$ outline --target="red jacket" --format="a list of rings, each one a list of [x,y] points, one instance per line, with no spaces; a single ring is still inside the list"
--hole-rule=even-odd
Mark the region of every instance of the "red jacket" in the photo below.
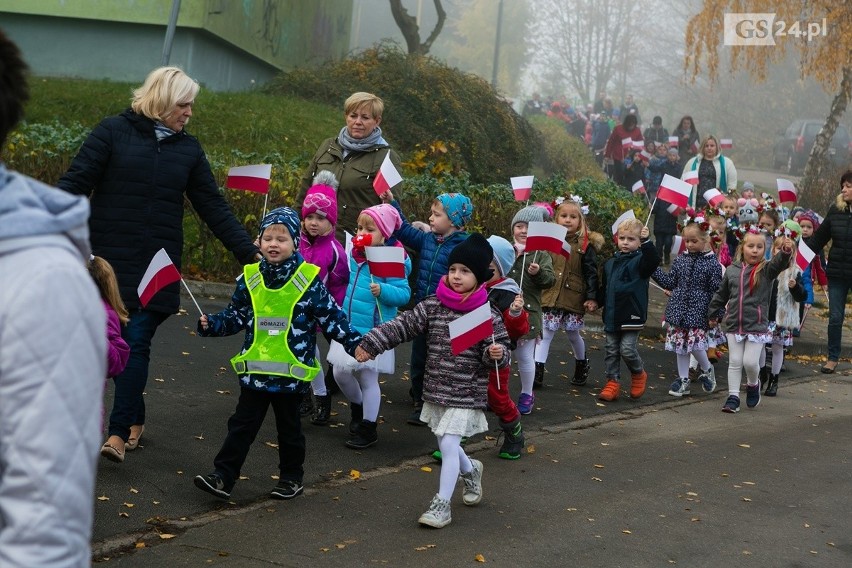
[[[622,145],[622,139],[627,138],[637,141],[644,141],[641,131],[638,127],[634,127],[631,131],[626,131],[620,123],[613,130],[607,142],[604,152],[604,157],[612,159],[615,162],[621,162],[625,157],[624,151]]]

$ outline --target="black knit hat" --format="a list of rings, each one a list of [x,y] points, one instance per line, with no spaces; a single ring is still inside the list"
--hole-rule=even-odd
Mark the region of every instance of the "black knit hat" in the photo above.
[[[448,259],[448,266],[457,263],[462,264],[470,269],[479,284],[482,284],[490,279],[493,275],[493,271],[490,267],[493,257],[493,249],[484,236],[478,233],[471,233],[469,237],[453,249],[450,253]]]

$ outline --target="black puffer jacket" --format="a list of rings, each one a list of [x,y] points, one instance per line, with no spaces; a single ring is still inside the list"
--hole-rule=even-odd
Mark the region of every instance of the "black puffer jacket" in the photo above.
[[[164,248],[174,263],[180,268],[183,244],[184,197],[188,198],[194,209],[215,235],[243,264],[253,262],[258,251],[245,229],[235,217],[218,188],[205,155],[197,139],[182,131],[158,142],[152,120],[129,109],[119,115],[104,119],[89,135],[57,186],[66,191],[91,197],[90,233],[93,253],[107,259],[116,271],[122,298],[129,309],[139,307],[137,288],[152,258],[159,249]],[[154,296],[146,308],[157,312],[175,313],[179,306],[180,283],[173,283]]]
[[[816,231],[810,242],[811,248],[818,253],[831,241],[831,248],[829,252],[826,274],[829,279],[836,278],[847,282],[852,282],[852,207],[838,196],[837,202],[830,207],[824,221]]]

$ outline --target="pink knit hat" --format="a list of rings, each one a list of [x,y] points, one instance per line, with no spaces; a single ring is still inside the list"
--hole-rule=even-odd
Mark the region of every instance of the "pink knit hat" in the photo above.
[[[401,227],[401,219],[398,212],[392,205],[386,204],[379,204],[363,210],[362,213],[371,217],[375,222],[378,229],[385,239],[389,238],[394,232]]]
[[[302,207],[302,220],[311,214],[317,214],[325,217],[334,227],[337,223],[338,217],[338,210],[336,196],[336,189],[339,185],[337,180],[333,173],[329,171],[320,171],[314,179],[312,187],[308,190],[304,199]]]

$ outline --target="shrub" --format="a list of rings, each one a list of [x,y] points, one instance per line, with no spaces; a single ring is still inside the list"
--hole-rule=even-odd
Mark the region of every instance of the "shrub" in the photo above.
[[[531,124],[541,133],[542,147],[537,163],[546,177],[558,174],[570,179],[590,178],[600,180],[605,179],[605,175],[595,161],[592,153],[583,141],[569,134],[561,121],[543,116],[535,116],[530,119]]]
[[[531,125],[514,112],[510,105],[496,96],[489,84],[479,77],[456,70],[430,57],[408,55],[392,44],[382,44],[341,62],[330,62],[318,69],[298,69],[281,74],[268,88],[271,92],[292,94],[313,100],[321,100],[340,108],[344,100],[355,91],[373,91],[386,102],[386,111],[383,117],[382,127],[395,149],[405,154],[417,151],[421,144],[429,145],[436,141],[448,141],[456,144],[458,168],[470,172],[470,178],[479,183],[505,182],[513,175],[521,175],[530,170],[540,147],[539,135]]]

